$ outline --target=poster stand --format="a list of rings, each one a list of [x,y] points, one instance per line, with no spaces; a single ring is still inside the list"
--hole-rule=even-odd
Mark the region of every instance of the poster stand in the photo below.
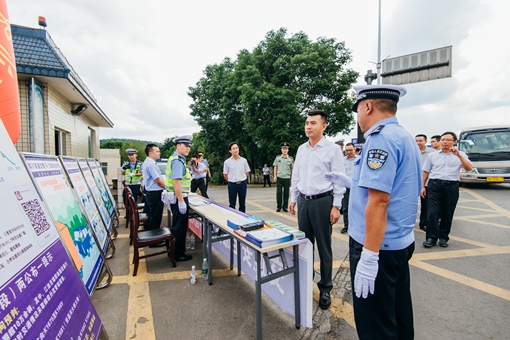
[[[86,158],[87,162],[91,170],[104,203],[108,208],[108,210],[113,228],[113,239],[117,238],[118,232],[116,228],[118,225],[118,219],[116,219],[117,213],[116,205],[115,201],[111,199],[111,194],[108,186],[103,178],[102,173],[101,167],[97,164],[95,159],[91,158]]]
[[[113,275],[106,261],[106,256],[108,249],[112,249],[113,244],[110,240],[106,228],[101,223],[101,218],[89,219],[89,214],[84,214],[85,207],[84,202],[78,199],[68,180],[63,166],[56,156],[27,153],[19,153],[30,176],[40,196],[43,200],[51,214],[53,220],[58,229],[62,239],[66,245],[77,271],[82,279],[90,297],[96,288],[105,288],[111,281]],[[108,279],[104,282],[104,276],[108,274]]]
[[[108,335],[91,301],[83,281],[73,267],[72,254],[65,246],[66,240],[59,236],[58,226],[50,214],[48,205],[43,201],[19,155],[12,144],[3,124],[0,124],[0,185],[2,222],[0,226],[0,300],[0,339],[34,339],[38,338],[57,339],[108,339]]]
[[[97,200],[93,196],[86,182],[85,176],[80,167],[77,158],[66,156],[59,156],[60,162],[70,184],[72,186],[75,197],[88,221],[96,232],[96,237],[100,242],[102,251],[106,259],[110,259],[115,255],[116,249],[111,236],[101,216]]]
[[[115,216],[113,222],[114,227],[117,228],[119,224],[119,219],[120,213],[113,195],[110,189],[103,171],[97,171],[100,175],[104,185],[106,189],[110,200],[114,208],[115,214]],[[98,169],[102,169],[101,168],[100,164],[97,159],[88,158],[87,161],[88,159],[89,164],[93,161],[96,165]]]

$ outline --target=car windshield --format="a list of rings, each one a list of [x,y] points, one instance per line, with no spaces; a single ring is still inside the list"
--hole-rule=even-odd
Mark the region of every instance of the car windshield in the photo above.
[[[163,176],[166,172],[167,163],[166,162],[164,163],[158,163],[160,162],[157,163],[159,168],[161,172],[162,175],[163,173]]]
[[[502,129],[499,131],[490,130],[492,131],[469,131],[462,133],[459,139],[459,150],[463,151],[468,154],[490,154],[502,152],[510,152],[510,129]]]

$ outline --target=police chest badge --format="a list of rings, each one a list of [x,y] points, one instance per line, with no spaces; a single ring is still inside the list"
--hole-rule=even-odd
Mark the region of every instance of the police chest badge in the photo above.
[[[370,169],[375,170],[382,168],[386,161],[387,160],[388,152],[384,150],[378,149],[372,149],[368,151],[367,160],[367,164]]]

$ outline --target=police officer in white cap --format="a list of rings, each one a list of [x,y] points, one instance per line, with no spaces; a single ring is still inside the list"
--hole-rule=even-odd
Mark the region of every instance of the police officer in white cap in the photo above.
[[[122,165],[122,173],[120,173],[124,176],[124,185],[128,185],[131,190],[133,197],[136,203],[140,192],[140,188],[143,174],[141,168],[143,163],[137,160],[137,155],[138,151],[135,149],[129,148],[125,150],[130,160]]]
[[[354,289],[353,303],[357,333],[360,339],[414,339],[413,314],[410,287],[409,261],[415,248],[413,229],[415,225],[418,207],[418,197],[421,187],[421,171],[419,150],[414,139],[398,122],[396,117],[397,103],[400,97],[407,93],[404,87],[391,85],[353,86],[358,95],[352,111],[357,112],[357,120],[366,140],[361,157],[354,165],[349,204],[349,253],[352,285]]]
[[[188,227],[188,195],[190,192],[192,176],[186,164],[186,158],[190,151],[192,137],[188,134],[174,138],[173,142],[176,144],[176,149],[172,156],[168,159],[165,182],[166,191],[174,194],[176,199],[171,205],[171,209],[173,218],[172,223],[172,234],[176,237],[175,248],[175,257],[176,261],[187,261],[192,259],[192,255],[186,255],[186,234]]]

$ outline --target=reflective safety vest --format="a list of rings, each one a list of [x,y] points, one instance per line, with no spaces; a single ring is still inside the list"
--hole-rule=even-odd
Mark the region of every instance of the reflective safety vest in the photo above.
[[[137,160],[134,168],[132,172],[130,167],[125,170],[124,171],[125,181],[126,185],[136,185],[141,184],[142,178],[142,176],[137,176],[129,177],[130,172],[131,173],[141,173],[141,168],[142,164],[141,162]],[[127,165],[129,166],[130,164],[128,161]]]
[[[167,192],[175,192],[172,175],[172,169],[171,165],[173,161],[180,161],[183,165],[184,170],[180,181],[182,189],[182,193],[190,193],[191,180],[192,176],[188,168],[182,160],[182,159],[177,156],[172,155],[169,160],[166,171],[165,185]]]

